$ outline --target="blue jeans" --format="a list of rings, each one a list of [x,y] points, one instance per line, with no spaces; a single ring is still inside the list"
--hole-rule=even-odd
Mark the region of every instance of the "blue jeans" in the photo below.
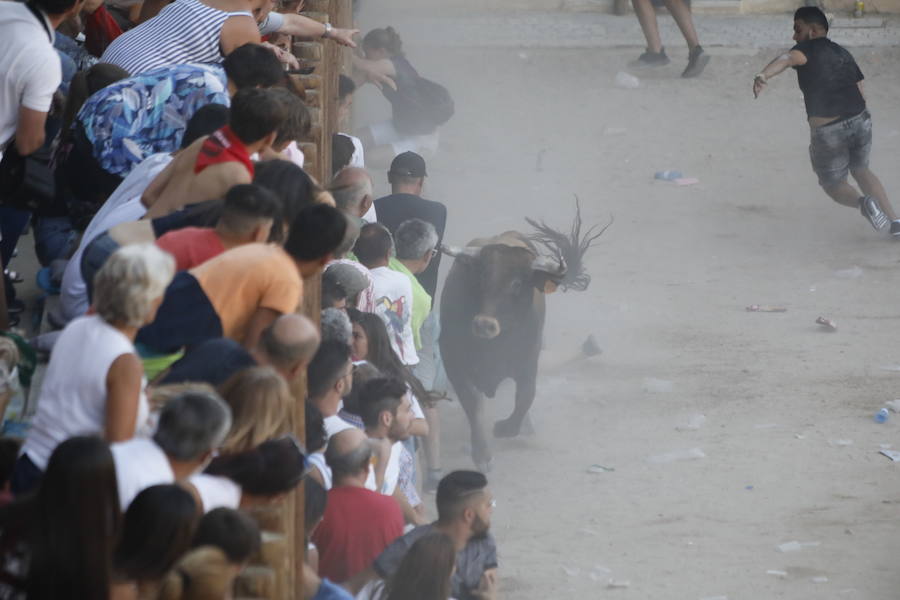
[[[38,260],[42,266],[49,266],[54,260],[66,257],[74,248],[78,237],[67,217],[36,217],[33,226],[35,241],[35,249]]]
[[[92,301],[93,282],[96,274],[109,258],[120,246],[108,233],[104,232],[92,240],[85,248],[82,255],[80,265],[82,277],[86,285],[89,302]]]

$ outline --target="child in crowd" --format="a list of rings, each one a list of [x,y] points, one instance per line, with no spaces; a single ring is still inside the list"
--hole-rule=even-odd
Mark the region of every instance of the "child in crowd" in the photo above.
[[[277,132],[287,115],[284,105],[268,90],[252,88],[239,91],[232,100],[228,124],[207,137],[196,141],[181,153],[156,177],[143,194],[142,201],[148,208],[147,219],[166,215],[187,205],[223,197],[232,186],[252,182],[254,171],[251,155],[266,150],[276,140]]]

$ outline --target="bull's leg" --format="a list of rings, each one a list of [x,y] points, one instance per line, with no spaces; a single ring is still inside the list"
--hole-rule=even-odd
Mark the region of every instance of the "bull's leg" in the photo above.
[[[472,453],[473,462],[479,470],[485,473],[489,472],[492,464],[492,454],[488,439],[484,414],[484,396],[465,378],[455,380],[450,376],[459,401],[465,412],[470,425]]]
[[[533,372],[529,375],[523,375],[516,379],[515,407],[512,413],[507,419],[496,422],[494,426],[494,435],[497,437],[516,437],[519,433],[524,419],[533,403],[536,392],[536,376]]]

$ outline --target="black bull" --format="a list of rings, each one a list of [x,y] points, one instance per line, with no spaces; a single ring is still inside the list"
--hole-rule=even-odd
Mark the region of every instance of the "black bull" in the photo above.
[[[581,259],[591,244],[606,228],[593,235],[593,227],[583,239],[580,235],[580,214],[569,238],[542,225],[529,221],[540,233],[529,238],[518,232],[508,232],[493,238],[474,240],[464,249],[443,248],[444,252],[456,258],[444,285],[440,313],[441,331],[439,343],[447,375],[466,414],[471,428],[472,456],[477,467],[485,472],[490,469],[492,457],[484,413],[484,395],[493,398],[500,383],[507,378],[513,379],[516,387],[514,409],[509,417],[494,424],[494,435],[498,437],[516,436],[535,398],[537,370],[545,317],[545,293],[555,290],[558,285],[584,290],[591,279],[582,270]],[[555,258],[541,257],[531,240],[536,240],[554,252]]]

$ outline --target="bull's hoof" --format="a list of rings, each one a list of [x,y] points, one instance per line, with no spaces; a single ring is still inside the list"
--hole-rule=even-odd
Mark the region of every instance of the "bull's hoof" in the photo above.
[[[515,437],[520,434],[521,423],[512,421],[511,419],[504,419],[506,420],[497,421],[494,426],[494,436],[500,438],[506,438]]]

